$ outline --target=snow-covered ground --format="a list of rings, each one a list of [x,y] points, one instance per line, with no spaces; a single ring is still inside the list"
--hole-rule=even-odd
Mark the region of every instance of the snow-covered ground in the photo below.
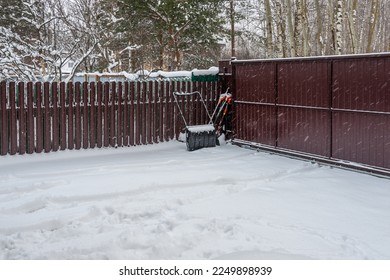
[[[0,259],[390,259],[390,180],[256,151],[229,145],[187,152],[183,143],[171,142],[162,144],[127,148],[83,150],[21,156],[0,157]]]

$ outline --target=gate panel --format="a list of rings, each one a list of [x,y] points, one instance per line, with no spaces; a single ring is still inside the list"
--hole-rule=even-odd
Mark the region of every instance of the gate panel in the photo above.
[[[389,96],[390,80],[390,57],[371,57],[369,58],[354,58],[346,60],[336,60],[333,64],[333,107],[338,109],[384,112],[390,112],[390,100]]]
[[[334,62],[333,71],[333,120],[333,157],[339,159],[361,163],[384,168],[390,168],[390,89],[390,57],[368,57],[366,58],[358,58],[346,60],[338,60]]]
[[[267,103],[275,103],[276,92],[275,91],[275,63],[255,63],[251,64],[247,63],[237,64],[236,63],[234,71],[235,81],[235,100],[239,102],[242,101],[250,102]]]
[[[390,138],[389,134],[390,128],[390,115],[386,116],[370,114],[361,115],[361,113],[347,112],[335,112],[333,118],[334,119],[333,128],[335,137],[333,139],[333,157],[339,159],[390,169]]]
[[[278,107],[278,147],[296,151],[328,157],[330,156],[330,127],[329,112],[325,110],[319,110],[300,108]]]
[[[278,114],[278,137],[277,142],[279,147],[322,156],[330,157],[330,114],[329,110],[330,106],[329,89],[330,88],[329,75],[330,64],[326,61],[313,61],[297,61],[279,62],[277,66],[278,70],[277,96]]]
[[[274,63],[258,63],[252,64],[246,63],[234,64],[233,74],[235,78],[235,88],[234,93],[236,118],[234,118],[235,136],[236,139],[260,143],[265,145],[276,146],[276,110],[275,106],[276,98],[275,83],[276,75]]]
[[[235,107],[236,116],[235,120],[235,138],[247,141],[259,143],[266,145],[275,146],[275,136],[276,132],[275,127],[275,107],[273,106],[255,104],[237,103]]]
[[[329,91],[329,75],[330,63],[327,61],[291,61],[289,62],[279,62],[278,65],[278,104],[295,105],[300,106],[321,108],[329,108],[330,104]]]

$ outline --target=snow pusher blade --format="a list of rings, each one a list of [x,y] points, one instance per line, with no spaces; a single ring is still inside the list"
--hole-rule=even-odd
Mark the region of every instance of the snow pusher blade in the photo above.
[[[187,151],[191,151],[205,147],[215,147],[216,145],[216,132],[214,126],[215,125],[198,125],[194,126],[187,126],[186,129],[186,139]]]
[[[206,105],[199,91],[194,92],[185,93],[181,92],[174,92],[173,97],[174,95],[175,102],[181,115],[185,125],[186,141],[187,151],[193,151],[201,148],[210,147],[216,147],[216,131],[211,117],[209,113]],[[199,95],[199,99],[202,103],[208,116],[209,120],[209,124],[195,125],[189,126],[185,118],[182,110],[177,99],[178,96],[184,96],[195,95],[197,94]]]

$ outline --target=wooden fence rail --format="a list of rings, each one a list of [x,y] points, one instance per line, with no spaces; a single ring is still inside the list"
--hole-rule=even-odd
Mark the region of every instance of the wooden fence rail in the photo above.
[[[210,110],[215,106],[219,91],[219,84],[215,82],[195,82],[179,80],[173,81],[159,81],[95,83],[21,83],[0,82],[0,155],[28,154],[64,150],[141,145],[156,143],[177,139],[184,125],[172,95],[174,91],[200,91]],[[191,124],[202,124],[206,122],[206,113],[196,98],[185,97],[178,100],[186,117]]]

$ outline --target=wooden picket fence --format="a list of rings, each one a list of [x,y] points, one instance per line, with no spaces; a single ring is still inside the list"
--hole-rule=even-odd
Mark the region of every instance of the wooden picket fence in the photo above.
[[[0,155],[28,154],[64,150],[129,146],[157,143],[177,139],[184,125],[178,109],[174,103],[173,92],[178,91],[184,92],[195,91],[201,92],[209,110],[213,109],[219,95],[219,82],[196,82],[181,80],[172,80],[168,81],[160,81],[88,83],[50,83],[32,82],[24,83],[0,82]],[[207,115],[200,101],[194,97],[189,96],[179,99],[179,104],[190,124],[202,124],[207,123]]]

